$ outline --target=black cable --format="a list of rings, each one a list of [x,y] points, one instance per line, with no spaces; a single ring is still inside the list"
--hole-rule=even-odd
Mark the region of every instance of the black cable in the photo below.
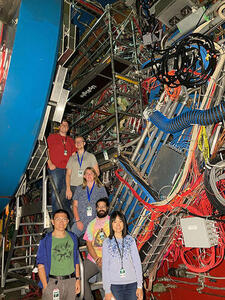
[[[225,220],[219,219],[213,216],[214,215],[210,216],[204,216],[198,215],[194,213],[191,213],[188,209],[182,208],[182,209],[186,214],[197,217],[204,219],[210,220],[214,221],[221,222],[225,223]],[[220,214],[219,216],[221,216]]]
[[[160,49],[161,50],[154,49],[152,52],[151,58],[144,68],[151,68],[155,76],[161,83],[171,87],[176,87],[182,85],[191,88],[205,84],[213,73],[216,67],[217,61],[216,51],[213,40],[209,37],[198,33],[193,33],[179,41],[178,41],[172,46],[164,50]]]
[[[204,15],[209,8],[211,6],[208,6],[202,14],[197,23],[193,31],[199,26],[202,19]]]
[[[207,197],[209,200],[214,209],[215,210],[216,210],[222,214],[224,214],[225,212],[225,206],[219,201],[214,193],[210,183],[210,175],[211,169],[210,171],[207,167],[205,170],[204,177],[204,182],[205,190]]]

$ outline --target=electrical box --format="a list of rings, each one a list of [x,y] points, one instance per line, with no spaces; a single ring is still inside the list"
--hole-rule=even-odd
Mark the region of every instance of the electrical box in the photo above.
[[[197,6],[195,1],[193,0],[158,0],[150,9],[150,14],[154,14],[158,20],[159,20],[169,28],[170,28],[177,24],[179,21],[183,20],[186,16],[191,14],[192,12],[192,8]]]
[[[148,182],[151,187],[158,193],[158,197],[160,201],[164,200],[168,195],[173,187],[176,180],[181,171],[184,162],[186,157],[184,152],[182,152],[170,145],[166,144],[161,147],[155,160],[152,165],[151,169],[148,176]]]
[[[198,217],[191,217],[189,218],[184,218],[180,219],[180,223],[182,230],[184,241],[185,247],[200,248],[209,248],[213,246],[218,245],[218,235],[214,221],[205,219]]]

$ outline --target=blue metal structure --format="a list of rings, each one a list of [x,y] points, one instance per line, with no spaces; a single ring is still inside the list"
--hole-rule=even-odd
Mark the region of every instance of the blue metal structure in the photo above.
[[[23,0],[20,9],[18,23],[9,71],[4,93],[0,107],[0,138],[1,142],[0,153],[0,211],[3,209],[15,192],[25,171],[36,142],[42,122],[51,87],[56,64],[59,44],[62,14],[62,0]]]

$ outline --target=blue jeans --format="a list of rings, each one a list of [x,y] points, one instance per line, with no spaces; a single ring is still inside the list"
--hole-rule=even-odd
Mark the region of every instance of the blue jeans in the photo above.
[[[136,282],[129,284],[125,284],[117,285],[113,284],[111,285],[111,289],[112,293],[116,300],[135,300],[137,299],[136,294],[137,286],[137,282]]]
[[[86,227],[82,230],[84,231],[81,231],[78,229],[74,218],[74,223],[71,228],[71,230],[75,235],[76,233],[76,235],[78,238],[82,236],[85,232],[86,231]]]
[[[66,174],[66,169],[58,168],[57,168],[53,170],[48,170],[48,171],[52,178],[54,182],[59,195],[60,195],[63,190],[65,191],[66,184],[65,180]],[[52,204],[52,210],[53,214],[57,209],[61,208],[58,205],[56,198],[56,196],[54,190],[52,190],[51,198]],[[62,198],[65,198],[65,194],[64,197]],[[62,204],[64,207],[63,203]]]

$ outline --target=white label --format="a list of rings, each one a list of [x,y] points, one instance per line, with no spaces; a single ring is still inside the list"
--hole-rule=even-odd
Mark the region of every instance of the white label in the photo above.
[[[83,170],[78,170],[78,177],[83,177]]]
[[[198,228],[198,226],[196,225],[189,225],[188,228],[188,230],[197,230]]]
[[[88,206],[87,209],[87,216],[92,216],[92,207]]]
[[[103,151],[104,158],[105,160],[109,160],[109,158],[108,154],[106,150]]]

